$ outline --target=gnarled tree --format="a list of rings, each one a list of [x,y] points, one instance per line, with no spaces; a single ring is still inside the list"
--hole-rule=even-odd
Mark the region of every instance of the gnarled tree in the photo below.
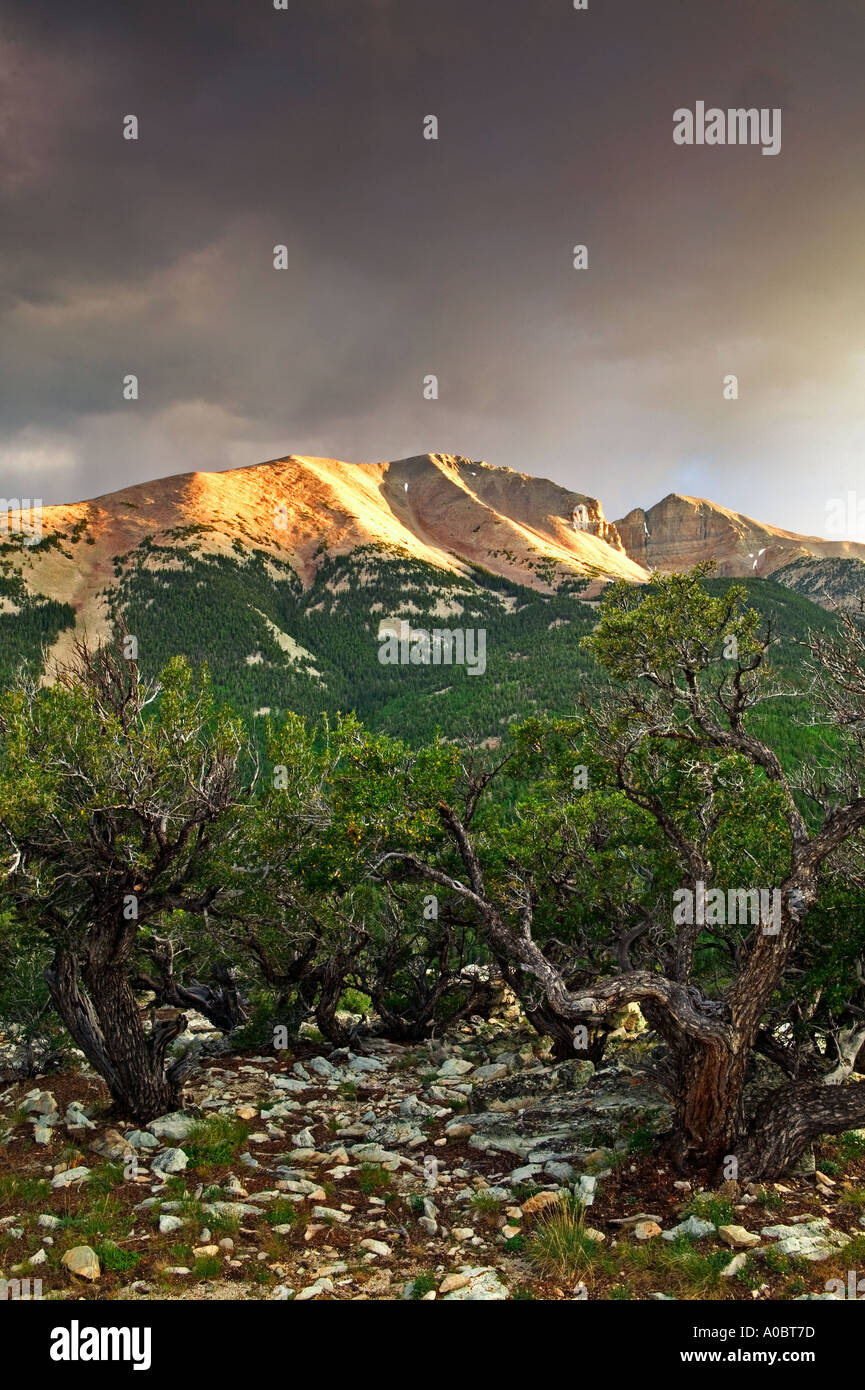
[[[455,804],[441,801],[437,811],[444,838],[435,855],[395,847],[378,857],[379,873],[405,872],[442,887],[471,905],[491,949],[538,982],[547,1011],[574,1028],[604,1029],[624,1003],[637,1002],[667,1045],[674,1124],[668,1147],[679,1165],[725,1167],[733,1157],[743,1177],[773,1176],[785,1170],[817,1135],[865,1124],[865,1081],[833,1086],[829,1060],[824,1072],[748,1091],[756,1049],[772,1042],[772,1008],[801,946],[806,918],[819,898],[821,869],[865,827],[865,797],[862,783],[865,746],[865,641],[855,618],[847,619],[843,639],[819,634],[811,639],[812,707],[835,738],[832,769],[812,772],[810,797],[796,786],[775,751],[755,729],[755,714],[764,701],[784,698],[770,683],[771,632],[759,633],[759,617],[744,606],[744,591],[733,586],[717,598],[704,587],[705,566],[686,575],[657,576],[643,588],[616,584],[606,593],[597,630],[585,643],[617,685],[585,710],[577,735],[603,763],[612,788],[653,827],[665,847],[653,878],[668,896],[634,898],[632,922],[609,923],[614,958],[572,987],[553,950],[536,940],[536,915],[553,890],[548,866],[542,878],[506,851]],[[707,951],[726,953],[727,968],[714,976],[700,967]],[[747,916],[767,890],[772,915]],[[656,872],[672,858],[676,876]],[[690,897],[696,911],[676,913]]]
[[[157,687],[141,681],[136,661],[126,659],[123,633],[115,642],[92,650],[82,641],[50,689],[24,684],[4,696],[0,705],[0,839],[6,849],[0,896],[35,939],[49,940],[53,957],[46,975],[54,1007],[85,1056],[105,1080],[120,1113],[143,1122],[178,1105],[189,1062],[169,1058],[169,1045],[187,1026],[185,1014],[146,1021],[135,995],[140,940],[176,910],[200,917],[224,892],[216,861],[239,850],[250,786],[243,786],[238,766],[246,742],[238,722],[214,710],[205,674],[196,682],[183,660],[171,661]]]

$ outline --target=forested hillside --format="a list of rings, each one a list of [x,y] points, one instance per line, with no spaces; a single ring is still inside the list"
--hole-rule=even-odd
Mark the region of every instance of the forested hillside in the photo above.
[[[292,710],[310,717],[354,711],[367,726],[421,745],[436,728],[447,738],[481,741],[500,738],[509,725],[532,714],[572,715],[580,695],[603,679],[580,644],[596,620],[597,600],[585,601],[586,580],[565,578],[553,594],[531,589],[477,567],[465,578],[375,544],[323,559],[311,585],[305,588],[290,563],[235,540],[230,555],[202,553],[194,535],[174,536],[169,546],[146,540],[129,554],[115,557],[114,580],[105,590],[105,604],[136,638],[142,671],[154,677],[173,655],[184,655],[195,665],[207,662],[216,694],[254,722]],[[807,632],[835,630],[834,616],[774,580],[713,580],[708,585],[716,594],[739,582],[774,634],[770,661],[780,684],[797,673]],[[25,658],[36,669],[61,630],[72,628],[72,607],[29,594],[16,574],[2,580],[0,679],[7,685]],[[418,629],[482,629],[487,636],[484,674],[470,675],[465,665],[386,665],[379,660],[381,622],[405,619]],[[761,730],[785,758],[794,759],[815,742],[799,718],[800,702],[781,699],[758,715]]]

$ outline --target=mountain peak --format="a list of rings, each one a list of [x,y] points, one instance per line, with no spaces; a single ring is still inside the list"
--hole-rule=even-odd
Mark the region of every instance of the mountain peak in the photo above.
[[[772,526],[708,500],[672,492],[646,511],[637,507],[615,524],[628,555],[644,568],[666,571],[684,570],[705,559],[715,559],[720,575],[740,577],[768,577],[795,561],[810,559],[852,559],[865,561],[865,545],[847,541],[835,541],[800,534]]]
[[[307,589],[325,561],[370,546],[450,574],[471,575],[474,566],[548,594],[566,577],[586,580],[585,595],[591,597],[613,578],[644,582],[647,572],[626,554],[616,527],[606,519],[599,501],[546,480],[454,454],[432,453],[393,461],[353,463],[329,458],[291,454],[257,464],[219,472],[198,471],[176,474],[75,503],[44,508],[42,544],[18,548],[17,570],[28,592],[73,606],[77,628],[99,638],[108,628],[110,591],[147,549],[159,548],[159,564],[183,563],[183,553],[237,559],[255,552],[291,566]]]

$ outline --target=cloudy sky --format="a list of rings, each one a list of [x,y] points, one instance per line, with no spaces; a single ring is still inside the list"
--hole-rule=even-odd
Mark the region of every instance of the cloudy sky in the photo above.
[[[828,499],[865,487],[865,4],[856,0],[594,0],[581,12],[568,0],[294,0],[210,0],[206,3],[3,0],[0,25],[0,495],[71,501],[172,472],[240,466],[294,452],[370,461],[432,451],[459,453],[547,476],[599,497],[612,517],[676,490],[705,496],[783,527],[823,533]],[[767,158],[758,147],[674,145],[673,111],[697,103],[782,108],[782,153]],[[125,374],[139,376],[139,401],[122,400]],[[589,269],[573,269],[574,244],[588,245]],[[424,116],[439,118],[439,140],[423,140]],[[273,269],[274,245],[288,246],[288,270]],[[739,400],[724,400],[725,375],[738,376]],[[139,140],[123,140],[123,120],[137,115]],[[423,399],[426,375],[438,376],[439,400]]]

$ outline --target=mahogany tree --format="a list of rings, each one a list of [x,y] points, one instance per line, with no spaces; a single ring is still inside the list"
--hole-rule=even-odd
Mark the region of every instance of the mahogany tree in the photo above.
[[[406,873],[441,887],[471,905],[491,950],[537,984],[546,1013],[587,1034],[607,1028],[623,1005],[636,1001],[666,1045],[666,1075],[675,1116],[668,1149],[682,1167],[708,1164],[749,1177],[777,1175],[793,1162],[816,1136],[865,1124],[865,1082],[841,1084],[833,1060],[772,1086],[750,1085],[758,1049],[781,1058],[793,1046],[777,1015],[778,1000],[800,962],[806,922],[819,897],[822,870],[865,826],[862,778],[865,747],[865,640],[856,619],[847,617],[842,638],[810,638],[813,719],[826,725],[832,765],[792,779],[771,746],[755,732],[755,715],[764,700],[783,698],[770,682],[771,633],[759,634],[759,616],[744,606],[744,590],[733,587],[717,598],[705,590],[705,565],[686,575],[657,576],[643,589],[621,583],[607,590],[597,628],[585,644],[613,681],[610,692],[591,701],[574,733],[602,766],[604,816],[614,796],[633,809],[637,839],[615,851],[620,863],[647,847],[644,879],[604,886],[597,873],[612,842],[603,823],[577,836],[562,810],[545,818],[535,807],[493,833],[477,815],[477,797],[438,803],[442,839],[432,854],[394,845],[376,860],[379,874]],[[582,907],[575,913],[562,906],[568,895]]]
[[[177,911],[201,917],[231,885],[220,869],[226,859],[243,853],[244,809],[251,793],[238,770],[246,742],[240,723],[214,709],[205,673],[196,680],[183,660],[172,660],[156,687],[141,682],[136,661],[125,659],[125,635],[94,651],[81,642],[51,688],[24,683],[0,701],[0,838],[5,850],[0,899],[33,938],[49,942],[52,957],[46,976],[53,1004],[79,1048],[105,1080],[120,1112],[142,1122],[178,1106],[188,1062],[169,1058],[169,1045],[187,1026],[184,1014],[146,1021],[136,996],[140,947]]]

